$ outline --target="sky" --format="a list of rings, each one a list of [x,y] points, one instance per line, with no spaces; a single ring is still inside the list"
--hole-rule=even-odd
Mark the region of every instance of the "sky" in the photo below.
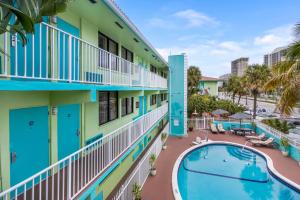
[[[160,53],[167,60],[168,55],[173,54],[187,53],[189,64],[197,66],[201,69],[202,75],[217,77],[226,73],[230,73],[231,61],[240,57],[249,57],[249,64],[259,63],[263,64],[263,55],[270,52],[278,47],[287,45],[294,41],[293,27],[295,23],[300,22],[300,0],[115,0],[119,6]]]

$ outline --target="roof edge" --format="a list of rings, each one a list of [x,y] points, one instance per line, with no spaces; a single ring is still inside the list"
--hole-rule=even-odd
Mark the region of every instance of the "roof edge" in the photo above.
[[[111,8],[115,13],[116,14],[128,25],[131,30],[135,33],[144,41],[146,45],[148,45],[155,54],[158,55],[159,59],[167,66],[168,66],[168,63],[167,62],[146,38],[139,30],[129,18],[121,9],[116,3],[114,0],[104,0],[102,1]]]

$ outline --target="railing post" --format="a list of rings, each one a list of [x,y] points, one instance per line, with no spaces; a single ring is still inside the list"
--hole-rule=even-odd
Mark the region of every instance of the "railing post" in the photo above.
[[[54,29],[51,30],[50,28],[51,32],[51,37],[50,35],[51,39],[51,74],[52,72],[51,77],[53,81],[55,78],[54,76],[55,72],[54,65],[55,67],[54,63],[55,61],[54,54],[55,54],[54,50],[55,46],[54,36],[55,32],[54,34]],[[33,46],[34,48],[34,43]],[[33,54],[34,56],[34,51]],[[33,71],[34,73],[34,70]]]
[[[131,75],[132,69],[132,63],[129,63],[129,67],[130,65],[129,70],[129,82],[130,80],[129,85],[130,86],[132,86],[132,73]]]
[[[67,199],[70,200],[71,200],[72,196],[71,187],[72,189],[72,183],[71,185],[72,179],[72,171],[71,173],[72,165],[72,161],[71,156],[68,161],[69,163],[68,171],[67,190],[68,188]]]
[[[129,128],[128,140],[128,144],[131,144],[131,136],[132,132],[131,131],[132,127]],[[134,124],[134,123],[133,122],[133,124]]]
[[[108,147],[108,152],[109,164],[111,162],[112,158],[112,139],[109,135],[108,139],[108,143],[109,149]]]
[[[144,81],[144,68],[142,68],[139,64],[141,75],[141,86],[145,87],[143,86],[145,86]]]
[[[69,36],[68,47],[68,76],[69,82],[72,82],[72,36]]]
[[[109,55],[109,83],[111,86],[112,82],[112,68],[111,70],[112,64],[112,58],[110,52]]]
[[[6,75],[8,74],[7,70],[8,72],[7,61],[7,55],[4,54],[4,74]],[[8,35],[7,37],[8,33],[6,31],[4,34],[4,52],[7,53],[7,39]]]

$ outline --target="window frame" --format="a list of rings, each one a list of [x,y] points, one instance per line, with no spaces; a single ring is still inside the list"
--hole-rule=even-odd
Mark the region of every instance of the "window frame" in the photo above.
[[[99,111],[98,117],[98,121],[99,125],[100,126],[115,120],[119,118],[119,106],[118,91],[99,91],[98,95],[99,95],[98,99],[99,107],[98,111]],[[102,95],[105,94],[107,96],[106,101],[107,105],[106,112],[106,121],[101,121],[100,110],[101,109],[100,102],[101,95]],[[115,100],[116,98],[116,114],[115,118],[111,118],[111,110],[112,106],[110,102],[111,102],[111,94],[115,94],[116,95]]]
[[[126,60],[132,63],[133,63],[134,57],[134,53],[126,48],[127,47],[121,46],[121,57]],[[125,57],[122,55],[123,51],[125,52]],[[131,54],[131,59],[129,59],[129,54]]]
[[[98,47],[116,56],[119,56],[119,46],[118,42],[117,42],[106,35],[99,31],[98,32]],[[115,63],[111,65],[112,70],[116,71],[120,70],[117,68],[119,68],[117,59],[116,57],[114,61],[110,60],[111,63]],[[100,36],[104,38],[105,38],[106,45],[105,43],[106,48],[101,47],[100,44],[100,40],[99,42]],[[110,50],[110,45],[111,47],[110,43],[114,44],[115,46],[116,44],[116,53],[115,53],[111,51]],[[99,63],[99,66],[101,66],[101,60]],[[103,67],[106,68],[108,68],[108,66]],[[107,59],[109,59],[108,57]]]
[[[157,96],[158,95],[154,94],[150,96],[150,106],[152,106],[156,104],[157,104]]]
[[[151,65],[150,66],[150,72],[152,72],[156,74],[157,72],[157,68],[155,66]]]
[[[121,116],[123,117],[130,114],[134,113],[134,97],[125,97],[127,98],[122,98],[121,103]],[[125,108],[125,112],[123,114],[123,109]],[[125,103],[125,107],[124,106],[123,108],[123,103]],[[131,105],[128,104],[131,102]]]

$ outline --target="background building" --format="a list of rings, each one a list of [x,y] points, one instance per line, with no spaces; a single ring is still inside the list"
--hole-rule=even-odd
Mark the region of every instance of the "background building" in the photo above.
[[[228,74],[224,74],[220,76],[219,75],[219,79],[224,80],[224,81],[228,80],[231,75],[231,73],[226,73]]]
[[[289,47],[286,46],[284,47],[280,47],[275,49],[269,54],[264,55],[264,65],[269,66],[267,67],[271,67],[276,64],[280,62],[285,60],[285,56],[287,52],[287,48]]]
[[[200,79],[199,87],[200,93],[201,95],[205,95],[218,96],[218,85],[219,79],[217,78],[202,76],[201,81]]]
[[[243,75],[246,70],[248,66],[248,64],[249,58],[243,57],[240,58],[235,60],[231,62],[231,74],[239,76],[243,76]]]

